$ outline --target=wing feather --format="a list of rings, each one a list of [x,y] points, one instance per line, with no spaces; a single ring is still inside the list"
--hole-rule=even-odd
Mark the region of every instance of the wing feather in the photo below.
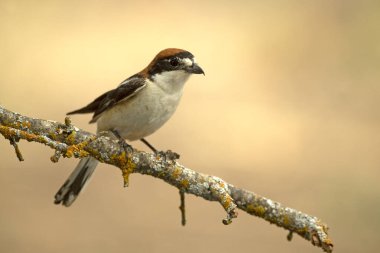
[[[146,83],[144,82],[144,78],[135,75],[127,79],[121,83],[118,87],[103,94],[97,98],[92,102],[86,106],[77,110],[67,113],[67,115],[83,113],[94,113],[93,117],[90,123],[94,123],[99,117],[103,112],[111,108],[123,100],[128,99],[136,94],[145,87]]]

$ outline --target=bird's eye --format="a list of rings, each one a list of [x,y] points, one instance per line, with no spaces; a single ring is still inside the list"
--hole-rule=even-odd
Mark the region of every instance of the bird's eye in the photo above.
[[[179,65],[179,59],[177,58],[173,58],[169,60],[171,61],[169,62],[171,66],[176,67]]]

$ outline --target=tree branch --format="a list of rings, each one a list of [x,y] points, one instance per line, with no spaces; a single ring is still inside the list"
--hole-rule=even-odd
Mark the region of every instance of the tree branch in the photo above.
[[[174,160],[171,152],[154,154],[136,150],[131,148],[125,149],[118,141],[106,136],[97,136],[71,125],[69,118],[65,118],[65,124],[54,121],[30,118],[8,110],[0,106],[0,133],[14,145],[18,158],[22,157],[16,143],[20,139],[42,143],[56,150],[51,158],[52,162],[57,162],[61,156],[81,158],[88,156],[94,157],[101,162],[111,164],[121,169],[125,185],[128,184],[129,173],[138,173],[155,177],[161,179],[180,190],[181,192],[195,195],[211,201],[218,201],[227,213],[227,217],[222,221],[226,225],[230,224],[233,218],[237,217],[237,208],[270,222],[289,231],[288,240],[295,233],[308,240],[314,245],[320,247],[327,252],[332,252],[333,245],[327,234],[327,226],[317,218],[288,207],[283,206],[279,203],[228,183],[217,177],[200,173],[185,167]],[[183,207],[183,223],[184,221],[184,199],[182,199]]]

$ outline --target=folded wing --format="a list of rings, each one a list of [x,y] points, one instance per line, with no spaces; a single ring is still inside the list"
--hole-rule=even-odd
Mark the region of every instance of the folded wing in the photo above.
[[[87,113],[94,113],[93,117],[90,123],[94,123],[104,111],[105,111],[116,105],[118,103],[124,100],[132,97],[145,87],[146,83],[144,82],[144,78],[137,76],[132,76],[121,83],[118,87],[103,94],[97,98],[92,102],[86,106],[77,110],[67,113],[67,115]]]

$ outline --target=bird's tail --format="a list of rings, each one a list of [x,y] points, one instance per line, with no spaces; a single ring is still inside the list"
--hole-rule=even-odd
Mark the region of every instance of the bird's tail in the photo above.
[[[66,181],[56,194],[55,197],[55,204],[61,204],[68,207],[73,203],[93,173],[98,163],[97,159],[90,157],[82,158],[74,170]]]

